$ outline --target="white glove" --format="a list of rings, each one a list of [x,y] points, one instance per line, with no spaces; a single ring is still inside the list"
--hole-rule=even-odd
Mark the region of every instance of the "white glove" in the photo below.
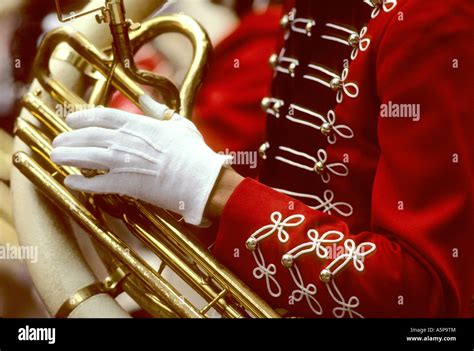
[[[65,185],[76,190],[101,194],[109,194],[113,193],[139,199],[182,215],[187,224],[201,225],[206,204],[222,167],[229,157],[217,154],[206,145],[202,136],[192,122],[175,113],[171,120],[162,120],[168,109],[145,95],[140,98],[142,110],[157,119],[108,108],[95,108],[70,114],[66,119],[67,124],[75,130],[58,136],[53,142],[54,149],[51,156],[52,161],[58,164],[88,169],[109,170],[107,174],[89,178],[78,175],[68,176],[65,180]]]

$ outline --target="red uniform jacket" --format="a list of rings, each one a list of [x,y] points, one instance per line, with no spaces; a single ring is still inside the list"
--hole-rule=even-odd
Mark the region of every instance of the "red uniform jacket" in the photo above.
[[[268,69],[267,58],[274,50],[277,42],[278,24],[282,9],[278,6],[270,6],[267,11],[260,13],[252,12],[242,18],[235,30],[221,42],[215,48],[208,72],[204,80],[196,101],[193,120],[204,137],[208,145],[217,152],[233,152],[237,151],[256,152],[261,143],[265,140],[265,117],[260,110],[260,102],[263,96],[269,94],[270,86],[272,79],[272,72]],[[257,168],[236,164],[235,169],[244,176],[257,177]]]
[[[472,316],[471,299],[474,292],[473,147],[472,141],[473,119],[471,83],[474,79],[472,42],[474,10],[472,1],[458,0],[437,1],[435,5],[421,0],[390,0],[329,2],[296,0],[282,20],[282,44],[271,59],[274,69],[274,82],[271,96],[262,102],[267,114],[267,142],[262,147],[263,165],[259,182],[247,178],[238,187],[224,208],[214,249],[215,255],[276,308],[287,310],[292,316],[353,317],[441,317]]]

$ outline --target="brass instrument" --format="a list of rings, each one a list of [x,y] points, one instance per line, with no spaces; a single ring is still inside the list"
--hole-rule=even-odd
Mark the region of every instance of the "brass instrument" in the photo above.
[[[57,317],[67,317],[78,306],[90,297],[100,293],[107,293],[114,296],[123,291],[130,295],[141,307],[155,317],[182,317],[205,318],[212,308],[224,317],[280,317],[277,313],[213,257],[171,213],[139,201],[111,195],[101,196],[86,194],[73,195],[62,184],[64,177],[82,171],[71,167],[62,167],[52,163],[49,157],[52,150],[51,141],[56,135],[69,130],[63,119],[44,100],[51,98],[58,104],[78,107],[105,104],[110,96],[110,87],[118,90],[138,106],[138,99],[144,92],[142,85],[155,88],[169,107],[190,119],[195,96],[206,68],[206,63],[211,47],[207,34],[197,22],[182,14],[160,16],[139,24],[127,20],[123,0],[105,0],[105,6],[61,20],[67,20],[98,11],[97,21],[108,23],[113,40],[110,48],[104,51],[99,50],[77,31],[63,26],[45,35],[36,58],[34,74],[41,87],[26,94],[22,100],[22,106],[30,112],[40,124],[39,128],[21,118],[17,119],[16,134],[33,152],[32,157],[23,151],[13,154],[13,162],[16,168],[44,193],[53,203],[66,213],[91,236],[98,252],[109,273],[109,277],[103,282],[80,289],[64,303],[56,314]],[[180,89],[165,77],[137,69],[133,56],[145,43],[164,33],[180,32],[191,41],[194,49],[194,57]],[[82,71],[90,86],[83,89],[81,94],[69,90],[50,73],[50,60],[58,56],[66,58]],[[116,234],[110,228],[106,214],[120,219],[135,236],[161,259],[160,269],[154,269]],[[165,267],[169,267],[201,296],[208,302],[204,308],[197,308],[161,275]]]

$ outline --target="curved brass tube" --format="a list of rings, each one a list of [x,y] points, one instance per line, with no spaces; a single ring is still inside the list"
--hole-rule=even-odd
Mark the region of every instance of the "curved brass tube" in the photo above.
[[[171,303],[175,310],[180,316],[194,318],[203,318],[197,309],[185,299],[146,263],[137,253],[132,250],[119,238],[114,234],[103,227],[97,219],[87,210],[85,206],[60,184],[35,161],[29,156],[22,152],[18,152],[13,155],[13,164],[49,198],[58,206],[65,211],[88,233],[94,237],[103,247],[107,249],[123,262],[149,287],[155,292]]]
[[[194,52],[192,61],[181,86],[180,93],[181,105],[180,114],[190,119],[192,118],[192,112],[195,97],[201,84],[202,80],[207,68],[207,64],[212,47],[209,37],[200,24],[189,17],[180,14],[171,15],[156,17],[142,24],[140,29],[131,33],[130,36],[134,52],[136,52],[146,43],[162,34],[169,33],[178,33],[182,34],[189,39],[193,47]]]
[[[144,83],[164,91],[171,103],[180,106],[180,113],[188,118],[192,116],[194,100],[206,69],[206,63],[211,47],[209,39],[200,25],[189,17],[182,15],[170,15],[158,17],[142,24],[140,29],[131,34],[129,43],[122,46],[122,56],[133,61],[133,56],[145,43],[162,34],[173,32],[181,33],[191,41],[194,49],[193,59],[177,97],[175,85],[165,77],[138,71],[135,66],[114,65],[113,57],[97,49],[82,35],[73,29],[65,27],[54,30],[46,35],[39,50],[35,63],[35,74],[44,91],[40,90],[25,95],[21,103],[41,123],[43,134],[25,120],[18,119],[16,134],[36,152],[38,162],[24,153],[15,153],[13,161],[15,166],[56,204],[98,242],[101,248],[107,249],[101,257],[111,274],[119,269],[128,273],[121,285],[147,310],[157,315],[203,318],[212,307],[226,317],[245,317],[249,314],[258,317],[279,317],[278,313],[213,257],[208,250],[194,240],[188,230],[166,211],[137,201],[116,196],[90,196],[83,194],[76,197],[60,184],[59,180],[70,174],[78,174],[78,169],[58,166],[50,161],[51,146],[49,141],[58,134],[69,130],[63,119],[44,103],[42,94],[46,93],[59,103],[81,108],[88,101],[97,102],[107,86],[104,82],[105,77],[110,78],[110,84],[139,107],[139,97],[145,93],[139,83]],[[182,297],[162,276],[133,251],[116,235],[110,231],[103,217],[104,211],[123,220],[130,232],[143,242],[208,302],[200,309]],[[50,61],[56,55],[63,57],[79,56],[83,63],[75,65],[89,77],[99,77],[88,99],[68,89],[56,78],[51,76]],[[76,304],[65,304],[65,311],[71,308]],[[50,174],[46,169],[53,171],[57,177]]]

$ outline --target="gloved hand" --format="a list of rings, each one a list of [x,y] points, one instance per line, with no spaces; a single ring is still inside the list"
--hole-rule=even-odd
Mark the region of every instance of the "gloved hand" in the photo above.
[[[145,95],[140,98],[142,110],[153,118],[107,108],[95,108],[70,114],[66,119],[67,124],[75,130],[58,136],[53,142],[54,149],[51,156],[52,161],[58,164],[88,169],[109,170],[107,174],[89,178],[78,175],[68,176],[65,180],[65,185],[76,190],[101,194],[117,194],[139,199],[182,215],[187,224],[201,225],[206,204],[222,167],[229,157],[217,154],[206,145],[202,136],[192,122],[175,113],[170,120],[163,120],[170,110]]]

